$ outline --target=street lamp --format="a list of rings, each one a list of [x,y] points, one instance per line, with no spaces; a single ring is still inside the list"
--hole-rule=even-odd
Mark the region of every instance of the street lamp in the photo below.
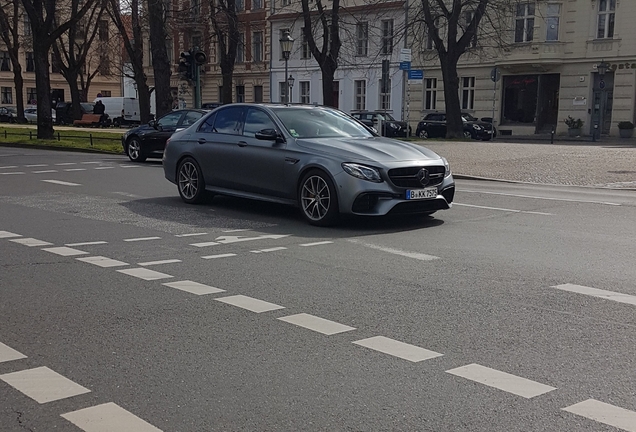
[[[285,30],[280,40],[279,40],[282,53],[283,57],[285,61],[285,78],[288,73],[288,59],[289,61],[291,51],[293,47],[294,40],[291,36],[289,30]],[[289,90],[286,86],[285,97],[285,103],[289,103]]]
[[[600,64],[597,65],[597,68],[599,76],[602,78],[610,67],[610,64],[609,64],[603,60],[602,60]]]
[[[289,95],[287,99],[288,99],[287,103],[291,103],[292,99],[292,90],[295,80],[291,73],[287,79],[288,89],[289,89],[287,94]]]

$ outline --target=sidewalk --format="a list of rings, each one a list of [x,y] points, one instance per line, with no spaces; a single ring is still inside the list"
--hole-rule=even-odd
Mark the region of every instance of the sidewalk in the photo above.
[[[493,141],[485,142],[477,141],[455,142],[431,141],[415,141],[420,144],[447,158],[456,177],[483,178],[545,184],[571,185],[620,189],[636,189],[636,140],[632,139],[625,140],[608,138],[596,143],[575,141],[549,143],[535,142],[511,142],[503,137]]]

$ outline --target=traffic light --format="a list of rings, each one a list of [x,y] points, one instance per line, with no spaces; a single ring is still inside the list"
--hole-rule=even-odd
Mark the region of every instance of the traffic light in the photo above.
[[[205,53],[196,47],[195,49],[191,50],[191,54],[193,58],[195,63],[199,66],[204,65],[207,61],[207,57]]]
[[[188,80],[193,80],[195,76],[194,70],[195,64],[192,51],[181,52],[180,57],[180,62],[178,67],[178,71],[182,77]]]

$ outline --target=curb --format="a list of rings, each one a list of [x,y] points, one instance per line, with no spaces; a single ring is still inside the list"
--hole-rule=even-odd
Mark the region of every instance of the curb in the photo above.
[[[493,178],[478,176],[459,174],[453,173],[453,178],[463,180],[488,181],[504,183],[519,184],[542,186],[565,187],[571,187],[591,189],[601,189],[617,191],[636,191],[636,187],[630,188],[618,188],[598,186],[582,185],[574,185],[560,184],[544,183],[526,182],[522,181],[512,180]]]

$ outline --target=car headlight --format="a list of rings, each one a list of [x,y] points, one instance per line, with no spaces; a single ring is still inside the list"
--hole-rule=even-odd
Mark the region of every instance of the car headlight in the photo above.
[[[389,123],[388,125],[393,129],[399,129],[399,126],[393,123]]]
[[[474,129],[480,131],[478,130],[482,130],[482,127],[476,124],[473,124],[472,126]]]
[[[446,158],[442,157],[442,160],[444,164],[445,170],[444,177],[448,177],[451,173],[450,167],[449,163]]]
[[[352,176],[365,180],[379,183],[383,182],[378,169],[354,163],[342,163],[342,167],[345,172]]]

